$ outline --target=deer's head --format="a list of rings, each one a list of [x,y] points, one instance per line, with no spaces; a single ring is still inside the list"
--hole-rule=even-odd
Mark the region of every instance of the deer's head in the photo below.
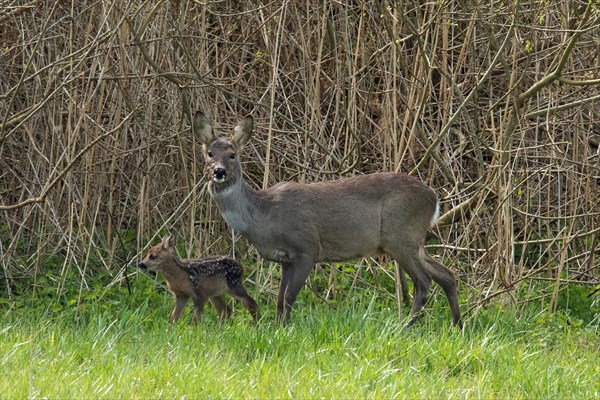
[[[198,134],[203,144],[203,152],[206,163],[205,170],[207,177],[210,181],[210,187],[213,192],[219,192],[235,184],[241,179],[242,175],[241,165],[238,156],[243,146],[252,135],[253,123],[253,118],[248,116],[241,120],[234,129],[234,135],[230,138],[218,137],[214,134],[212,126],[207,117],[202,112],[197,112],[194,119],[193,125],[195,133]]]
[[[154,271],[161,271],[166,262],[173,260],[174,256],[175,237],[169,233],[163,238],[159,244],[149,249],[147,254],[144,260],[138,264],[138,267],[143,270]]]

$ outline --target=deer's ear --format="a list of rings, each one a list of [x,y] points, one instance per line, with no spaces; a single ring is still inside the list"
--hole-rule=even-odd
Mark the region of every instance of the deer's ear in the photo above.
[[[172,248],[175,244],[175,236],[172,234],[167,234],[162,240],[163,248],[168,250],[168,249]]]
[[[216,139],[216,138],[213,132],[212,126],[209,120],[202,112],[198,111],[194,116],[193,125],[193,130],[195,134],[199,135],[201,142],[205,144],[209,144]]]
[[[232,143],[233,141],[236,147],[241,148],[250,138],[252,134],[253,128],[253,120],[252,116],[247,116],[239,122],[237,126],[234,129],[234,134],[232,138]]]

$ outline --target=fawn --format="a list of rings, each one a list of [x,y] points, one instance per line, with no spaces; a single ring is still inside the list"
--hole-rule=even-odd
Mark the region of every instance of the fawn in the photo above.
[[[176,303],[168,322],[173,323],[178,320],[189,298],[193,300],[195,309],[193,320],[195,326],[201,318],[202,312],[208,299],[222,318],[231,315],[223,294],[228,293],[242,302],[243,306],[247,309],[255,320],[259,320],[259,312],[257,304],[248,294],[242,283],[243,269],[242,265],[235,260],[222,256],[218,256],[201,259],[180,260],[175,253],[175,239],[173,235],[166,235],[159,244],[149,249],[147,256],[138,266],[143,270],[162,272],[167,282],[167,287],[175,295]]]

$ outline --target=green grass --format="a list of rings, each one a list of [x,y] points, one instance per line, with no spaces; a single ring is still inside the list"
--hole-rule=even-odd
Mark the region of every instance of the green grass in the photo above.
[[[374,295],[339,301],[334,309],[318,302],[313,294],[305,288],[289,325],[283,327],[274,322],[273,302],[260,301],[265,318],[254,325],[243,308],[236,306],[232,320],[219,323],[213,310],[208,310],[199,327],[192,327],[189,314],[173,327],[166,322],[173,303],[166,291],[155,292],[143,300],[123,294],[87,301],[78,307],[66,298],[67,307],[56,306],[11,308],[0,315],[0,399],[35,398],[396,398],[600,398],[600,342],[596,326],[566,327],[532,307],[518,312],[492,307],[467,320],[464,331],[453,331],[444,297],[431,299],[432,308],[415,329],[404,330],[392,304],[382,304]]]

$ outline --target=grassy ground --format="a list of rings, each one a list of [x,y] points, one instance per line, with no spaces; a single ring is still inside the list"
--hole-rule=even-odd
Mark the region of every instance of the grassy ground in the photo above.
[[[431,299],[434,306],[418,326],[404,331],[392,304],[383,304],[373,296],[340,301],[334,309],[316,301],[314,294],[304,289],[290,325],[282,327],[274,322],[273,303],[260,302],[266,317],[255,326],[243,308],[236,306],[232,320],[220,324],[213,310],[208,310],[200,326],[195,329],[190,323],[189,312],[176,326],[169,326],[166,320],[173,301],[167,293],[159,291],[141,301],[122,294],[110,298],[90,299],[77,308],[73,301],[39,307],[12,308],[0,314],[0,399],[25,398],[387,398],[600,398],[600,343],[597,327],[586,325],[567,327],[533,307],[517,311],[493,307],[468,320],[463,332],[450,329],[449,315],[444,298]]]

